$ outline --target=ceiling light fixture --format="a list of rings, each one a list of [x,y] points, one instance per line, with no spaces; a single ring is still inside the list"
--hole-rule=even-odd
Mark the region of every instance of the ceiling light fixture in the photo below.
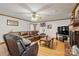
[[[33,21],[37,21],[38,19],[39,14],[38,16],[35,11],[34,13],[33,11],[32,15],[32,19]]]

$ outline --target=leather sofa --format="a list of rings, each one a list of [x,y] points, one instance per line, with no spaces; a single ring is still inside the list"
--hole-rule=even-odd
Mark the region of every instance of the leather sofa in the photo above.
[[[31,43],[27,46],[25,45],[21,37],[15,35],[9,34],[4,34],[3,38],[4,38],[6,44],[9,52],[11,56],[35,56],[39,53],[38,52],[39,47],[37,42],[33,42]]]
[[[18,35],[24,38],[31,40],[32,42],[36,41],[40,39],[40,36],[38,35],[38,31],[23,31],[19,32],[11,32],[8,34]]]

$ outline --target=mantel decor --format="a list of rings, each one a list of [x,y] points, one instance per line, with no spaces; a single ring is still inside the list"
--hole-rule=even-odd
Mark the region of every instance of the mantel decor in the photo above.
[[[11,20],[7,20],[7,25],[12,26],[18,26],[18,21]]]

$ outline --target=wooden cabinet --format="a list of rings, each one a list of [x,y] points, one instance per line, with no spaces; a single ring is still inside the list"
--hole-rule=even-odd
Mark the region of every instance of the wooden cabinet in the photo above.
[[[79,3],[78,3],[75,8],[72,14],[72,16],[71,19],[72,17],[70,24],[70,26],[76,27],[79,26]]]
[[[74,37],[74,35],[75,37],[74,32],[70,31],[70,44],[72,47],[75,43],[75,41]]]
[[[75,7],[75,8],[72,13],[72,18],[70,24],[69,28],[70,26],[70,42],[71,46],[75,44],[77,40],[78,42],[79,38],[79,2]]]

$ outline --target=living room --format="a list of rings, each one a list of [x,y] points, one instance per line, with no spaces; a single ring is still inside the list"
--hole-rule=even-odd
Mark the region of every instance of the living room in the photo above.
[[[79,8],[79,3],[54,3],[56,4],[52,3],[3,3],[1,4],[0,2],[0,25],[1,23],[0,28],[1,28],[0,31],[0,55],[3,56],[24,56],[22,55],[27,56],[68,56],[72,55],[71,49],[74,44],[72,43],[74,42],[71,38],[72,35],[69,34],[72,33],[74,31],[78,32],[79,28],[78,30],[79,23],[72,23],[71,21],[75,22],[74,21],[73,19],[76,19],[76,17],[77,15],[77,20],[78,18],[79,20],[79,14],[78,15],[78,17],[77,14],[78,12],[79,13]],[[21,46],[19,47],[17,43],[17,42],[21,43],[22,47]],[[22,41],[19,40],[21,39],[23,40],[23,44]],[[24,51],[19,50],[20,48]],[[61,33],[63,32],[63,30],[65,34]],[[75,14],[76,12],[76,16],[75,16],[74,12]],[[71,30],[73,31],[71,32],[70,32]],[[74,26],[74,28],[73,27],[71,26]],[[72,30],[74,29],[76,30]],[[64,30],[63,29],[64,27]]]

